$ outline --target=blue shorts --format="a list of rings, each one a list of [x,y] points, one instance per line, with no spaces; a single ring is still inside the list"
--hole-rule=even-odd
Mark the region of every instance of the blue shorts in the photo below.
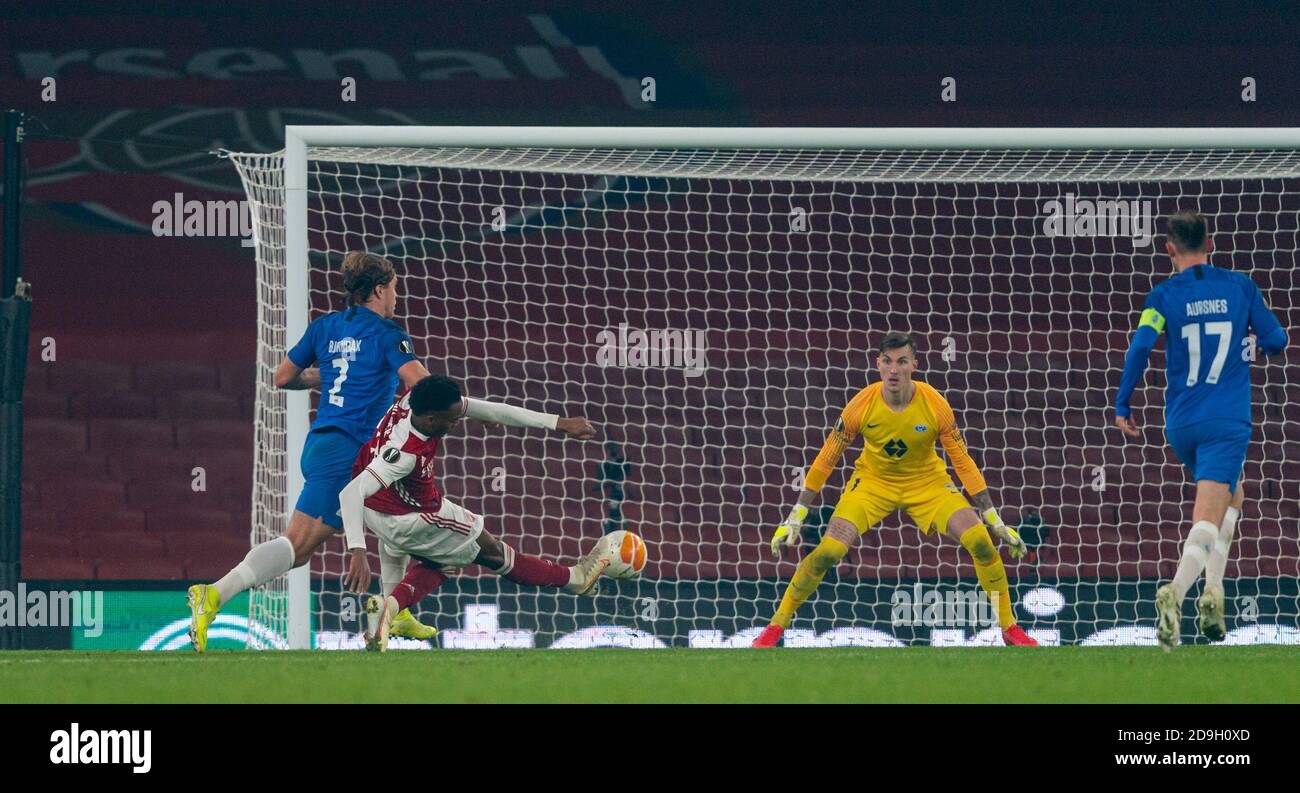
[[[313,518],[321,518],[325,524],[337,530],[342,530],[342,520],[340,515],[339,494],[352,480],[352,466],[362,445],[347,433],[335,428],[323,428],[309,433],[305,442],[300,464],[305,484],[296,504],[295,509]]]
[[[1176,455],[1195,480],[1207,480],[1227,483],[1230,491],[1234,493],[1245,461],[1252,430],[1252,424],[1230,419],[1210,419],[1174,429],[1166,429],[1166,436]]]

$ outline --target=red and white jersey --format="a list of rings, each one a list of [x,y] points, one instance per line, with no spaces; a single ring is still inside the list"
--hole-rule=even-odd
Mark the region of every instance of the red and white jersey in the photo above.
[[[409,393],[390,408],[379,423],[373,436],[360,450],[352,470],[353,478],[366,472],[378,480],[383,489],[366,499],[365,506],[378,512],[395,515],[438,511],[442,497],[435,481],[435,459],[440,439],[423,435],[414,429],[410,422]]]

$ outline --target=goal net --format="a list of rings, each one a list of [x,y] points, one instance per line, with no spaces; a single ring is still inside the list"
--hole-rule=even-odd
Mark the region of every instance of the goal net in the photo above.
[[[338,266],[346,251],[367,250],[388,257],[400,274],[398,316],[429,369],[452,375],[470,395],[588,419],[600,430],[595,442],[466,422],[449,437],[439,458],[441,489],[517,550],[571,563],[605,532],[623,528],[644,536],[651,562],[639,581],[608,582],[594,600],[517,587],[473,566],[463,569],[416,610],[441,629],[440,647],[744,646],[773,613],[800,554],[771,559],[767,539],[799,493],[803,474],[850,396],[877,378],[874,351],[886,330],[910,330],[920,342],[918,377],[943,392],[1004,516],[1032,545],[1028,559],[1007,562],[1016,617],[1043,644],[1154,643],[1154,589],[1172,576],[1191,515],[1192,485],[1163,438],[1163,339],[1133,403],[1144,436],[1128,440],[1111,424],[1125,351],[1147,291],[1171,274],[1160,217],[1187,208],[1206,214],[1215,245],[1213,264],[1249,274],[1285,325],[1295,327],[1296,255],[1300,242],[1300,150],[1217,148],[914,148],[900,131],[897,146],[866,148],[564,147],[515,145],[305,146],[305,208],[292,211],[294,187],[284,154],[233,154],[253,208],[258,269],[258,375],[252,542],[280,535],[297,495],[295,432],[306,432],[309,406],[273,389],[271,375],[308,320],[342,307]],[[865,534],[795,618],[786,646],[1001,643],[966,553],[952,538],[924,534],[898,513]],[[1255,362],[1255,433],[1244,474],[1247,499],[1226,575],[1230,642],[1300,642],[1300,415],[1300,366],[1292,355]],[[251,618],[283,636],[308,608],[314,647],[357,647],[360,607],[339,587],[346,557],[339,537],[314,557],[299,606],[284,579],[253,593]],[[862,444],[858,441],[832,476],[805,526],[802,554],[815,546]],[[1197,639],[1189,607],[1184,641]]]

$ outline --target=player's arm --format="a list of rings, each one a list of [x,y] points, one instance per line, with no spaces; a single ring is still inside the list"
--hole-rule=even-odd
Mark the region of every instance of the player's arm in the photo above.
[[[955,414],[947,401],[940,396],[934,407],[938,422],[938,436],[947,456],[980,516],[988,526],[992,534],[1007,545],[1013,558],[1023,557],[1027,550],[1025,544],[1016,531],[1005,525],[998,513],[993,501],[991,491],[963,440],[955,420]]]
[[[415,467],[416,457],[393,446],[383,446],[373,461],[364,469],[340,492],[339,499],[346,544],[350,554],[349,570],[344,577],[344,585],[354,592],[364,592],[368,588],[371,576],[366,555],[364,531],[364,504],[366,499],[410,473]]]
[[[818,494],[840,461],[844,452],[859,434],[861,418],[865,411],[866,399],[861,392],[846,407],[805,475],[804,487],[786,519],[778,525],[770,541],[772,555],[779,558],[782,548],[796,546],[800,537],[803,523]]]
[[[348,571],[344,574],[343,585],[351,591],[360,593],[368,590],[371,576],[365,547],[363,518],[365,500],[382,489],[382,484],[366,469],[357,476],[341,491],[339,496],[340,510],[344,525],[345,537],[350,557]]]
[[[408,391],[430,374],[427,369],[414,354],[414,345],[408,333],[395,323],[389,326],[389,330],[382,343],[385,361],[390,368],[397,373],[403,387]]]
[[[315,347],[316,323],[312,323],[295,346],[287,352],[286,356],[275,373],[274,381],[276,388],[290,390],[303,390],[320,387],[320,368],[312,365],[316,363]]]
[[[562,417],[552,414],[541,413],[512,405],[467,397],[463,399],[463,415],[480,421],[486,424],[495,424],[508,426],[558,430],[578,439],[585,440],[595,438],[595,429],[584,417]]]
[[[422,380],[430,375],[426,367],[418,360],[410,360],[398,368],[397,372],[404,388],[409,390]]]
[[[319,368],[314,366],[304,368],[297,365],[287,356],[277,369],[274,382],[277,388],[288,390],[304,390],[320,387],[320,375]]]
[[[1251,282],[1252,292],[1249,317],[1250,325],[1256,336],[1256,346],[1263,355],[1273,355],[1281,353],[1286,347],[1289,341],[1287,332],[1275,315],[1267,306],[1258,288]]]
[[[1115,404],[1116,415],[1115,424],[1128,435],[1134,437],[1141,436],[1136,423],[1131,417],[1130,401],[1133,392],[1142,379],[1149,361],[1149,357],[1166,325],[1165,317],[1153,303],[1153,295],[1149,295],[1127,353]]]

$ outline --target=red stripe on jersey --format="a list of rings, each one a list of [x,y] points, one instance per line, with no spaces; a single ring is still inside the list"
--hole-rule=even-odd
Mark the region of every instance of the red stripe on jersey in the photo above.
[[[438,526],[463,535],[468,536],[472,527],[465,524],[459,523],[453,520],[445,519],[439,516],[425,513],[422,517],[427,523]]]
[[[470,528],[472,524],[460,521],[433,513],[425,513],[421,516],[431,523],[437,523],[441,525],[449,524],[459,526],[466,528]]]

